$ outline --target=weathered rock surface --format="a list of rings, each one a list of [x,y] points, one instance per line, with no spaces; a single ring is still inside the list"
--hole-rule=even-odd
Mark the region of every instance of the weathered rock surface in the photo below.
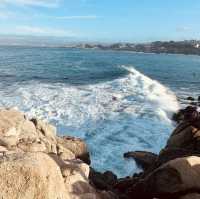
[[[184,157],[192,156],[192,155],[196,156],[200,156],[200,155],[199,151],[185,150],[187,149],[177,148],[165,148],[161,150],[155,164],[153,165],[157,166],[157,167],[162,165],[166,163],[171,160],[173,160],[177,158]]]
[[[65,189],[64,182],[60,169],[54,160],[44,153],[36,152],[38,153],[20,153],[12,154],[7,156],[1,157],[0,162],[0,187],[1,191],[0,194],[0,198],[13,199],[54,199],[56,198],[65,199],[69,198],[69,195]]]
[[[162,197],[160,198],[167,197],[173,197],[173,195],[178,196],[184,194],[188,192],[189,193],[194,190],[198,190],[200,189],[200,185],[199,181],[200,177],[200,157],[193,156],[189,156],[191,157],[180,158],[170,161],[157,169],[144,179],[144,192],[148,193],[148,195],[152,195],[154,197]]]
[[[190,193],[192,194],[188,194],[180,198],[181,199],[200,199],[200,194],[198,193]]]
[[[90,170],[89,166],[90,160],[86,145],[83,140],[77,138],[67,137],[60,137],[56,136],[56,128],[40,120],[34,119],[30,120],[24,116],[24,114],[12,109],[4,109],[0,111],[0,186],[1,190],[0,194],[0,198],[11,199],[103,199],[111,199],[116,197],[111,192],[99,191],[89,184],[89,176]]]
[[[158,155],[151,153],[142,151],[130,152],[124,154],[124,158],[133,158],[144,170],[144,172],[123,178],[119,179],[110,171],[100,173],[89,167],[90,161],[89,153],[86,144],[81,139],[68,136],[60,137],[56,135],[56,128],[47,123],[37,119],[28,119],[21,113],[15,110],[9,109],[0,110],[0,186],[1,190],[0,194],[0,198],[7,199],[92,199],[191,199],[196,199],[200,198],[200,114],[190,106],[184,114],[182,119],[167,141],[166,147],[160,151]]]
[[[107,171],[103,173],[98,172],[91,168],[90,170],[89,177],[91,183],[97,188],[101,190],[112,190],[112,188],[116,185],[117,181],[117,176],[113,173],[111,171]]]
[[[170,137],[167,143],[167,148],[181,148],[189,150],[199,150],[200,148],[200,130],[192,125],[187,123],[182,123],[184,124],[181,124],[177,127]]]
[[[68,136],[65,136],[61,138],[59,137],[57,137],[57,140],[58,146],[62,146],[64,148],[69,150],[74,153],[76,158],[80,159],[84,162],[88,164],[90,164],[90,158],[89,153],[87,147],[87,146],[81,139]]]

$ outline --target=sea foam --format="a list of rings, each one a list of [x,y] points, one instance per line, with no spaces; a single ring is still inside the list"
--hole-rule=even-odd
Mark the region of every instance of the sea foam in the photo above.
[[[133,150],[146,150],[154,152],[158,152],[164,145],[173,127],[171,120],[172,113],[176,111],[179,107],[176,97],[170,90],[158,82],[144,75],[131,66],[118,66],[128,71],[128,76],[98,84],[78,86],[74,86],[61,83],[41,83],[38,81],[29,81],[26,85],[18,84],[12,86],[5,91],[1,89],[1,93],[0,105],[9,107],[16,106],[25,112],[31,117],[38,117],[52,122],[57,126],[58,130],[61,134],[66,134],[83,138],[88,144],[90,149],[93,167],[101,171],[108,170],[112,170],[120,176],[130,175],[134,171],[139,170],[132,161],[125,161],[122,153]]]

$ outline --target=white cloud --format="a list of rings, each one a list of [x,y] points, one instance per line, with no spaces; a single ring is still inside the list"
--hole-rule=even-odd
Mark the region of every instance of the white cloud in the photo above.
[[[80,20],[84,19],[82,20],[87,19],[85,20],[89,19],[87,20],[94,19],[100,18],[98,16],[94,15],[84,15],[86,16],[82,15],[84,16],[64,16],[54,17],[55,19],[64,20],[70,20],[77,19],[79,20],[82,19]]]
[[[46,19],[63,20],[94,20],[100,18],[101,18],[101,17],[94,15],[79,15],[75,16],[77,15],[69,16],[51,16],[34,14],[30,15],[26,15],[25,13],[21,14],[22,13],[18,13],[7,11],[1,11],[4,9],[0,9],[0,19],[14,18],[17,19],[15,18],[19,18],[34,19],[32,18],[39,19]]]
[[[179,32],[187,32],[191,30],[191,28],[187,26],[183,26],[181,27],[177,27],[176,31],[177,30]]]
[[[4,30],[0,30],[0,34],[11,34],[15,33],[17,35],[22,35],[39,36],[46,36],[63,37],[74,37],[78,35],[76,34],[72,31],[67,30],[63,29],[47,28],[40,27],[26,26],[17,26],[13,28],[9,30],[10,29]]]
[[[0,0],[0,4],[12,4],[16,5],[31,6],[47,7],[51,8],[56,7],[58,7],[60,3],[60,0]]]

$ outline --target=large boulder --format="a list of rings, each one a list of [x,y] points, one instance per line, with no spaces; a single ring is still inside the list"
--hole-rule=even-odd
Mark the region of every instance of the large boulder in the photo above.
[[[195,101],[195,99],[190,97],[188,98],[190,101],[190,105],[183,109],[180,109],[176,114],[175,112],[172,118],[175,122],[179,123],[182,122],[186,122],[195,123],[199,121],[200,119],[200,115],[198,110],[199,102],[200,101]]]
[[[196,151],[200,149],[200,130],[189,123],[185,122],[187,123],[181,123],[174,131],[168,140],[166,148],[181,148],[187,150],[192,150]]]
[[[181,199],[200,199],[200,193],[191,193],[189,194],[188,194],[182,197],[179,198]]]
[[[81,139],[68,136],[63,136],[65,137],[57,137],[57,146],[60,147],[70,150],[75,156],[77,159],[81,159],[84,162],[88,164],[90,164],[90,158],[86,143]]]
[[[142,180],[131,188],[128,193],[130,198],[134,198],[136,195],[142,198],[154,198],[152,197],[161,198],[177,198],[192,192],[190,191],[200,190],[200,185],[199,181],[200,177],[200,157],[190,156],[191,157],[180,158],[170,161],[154,171],[143,180]]]
[[[57,198],[62,199],[69,199],[68,194],[65,188],[64,181],[59,167],[53,159],[44,153],[36,152],[38,153],[18,153],[6,156],[0,159],[0,188],[1,190],[0,194],[0,198],[13,199],[53,199]]]
[[[28,139],[36,139],[37,137],[36,129],[35,128],[34,124],[27,119],[26,118],[23,114],[13,109],[1,109],[0,112],[0,145],[10,148],[17,145],[18,142],[22,137]]]
[[[22,113],[16,110],[12,109],[1,109],[0,112],[0,145],[10,149],[18,147],[19,148],[26,152],[37,152],[35,151],[42,152],[52,152],[56,153],[56,143],[57,145],[56,136],[56,132],[55,128],[51,125],[44,122],[36,119],[30,120]]]
[[[193,150],[187,150],[183,148],[177,148],[173,147],[175,148],[165,148],[161,150],[155,164],[153,165],[157,167],[158,167],[170,161],[171,160],[178,158],[192,156],[200,156],[200,155],[199,151]]]
[[[90,170],[89,166],[90,162],[89,153],[86,145],[84,141],[80,139],[66,136],[64,137],[60,137],[56,136],[56,129],[51,125],[43,121],[36,119],[32,119],[30,120],[24,116],[24,114],[12,109],[7,109],[3,110],[0,110],[0,187],[1,189],[0,198],[13,199],[85,199],[111,199],[116,198],[112,193],[98,190],[91,185],[89,181],[89,176]]]
[[[171,160],[178,158],[190,156],[200,156],[200,129],[196,123],[198,123],[198,121],[193,123],[185,121],[178,125],[172,133],[168,140],[165,148],[161,150],[153,166],[147,173],[147,174],[151,171],[166,163]]]

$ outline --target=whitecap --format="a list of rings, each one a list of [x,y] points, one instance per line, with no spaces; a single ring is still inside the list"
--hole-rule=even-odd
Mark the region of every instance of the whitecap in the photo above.
[[[16,106],[25,112],[31,117],[36,117],[44,119],[55,124],[61,134],[65,134],[72,135],[84,138],[88,144],[91,152],[92,162],[92,166],[101,171],[106,170],[112,170],[120,176],[130,175],[134,171],[139,170],[133,162],[123,160],[123,153],[132,150],[148,150],[154,152],[158,152],[165,144],[166,140],[172,130],[173,125],[170,119],[173,113],[178,110],[179,104],[174,93],[157,81],[153,80],[141,73],[131,66],[121,66],[130,73],[126,76],[112,81],[90,85],[75,86],[58,83],[41,83],[37,81],[29,81],[26,85],[18,84],[12,86],[5,91],[1,89],[1,93],[0,105],[9,107]]]

